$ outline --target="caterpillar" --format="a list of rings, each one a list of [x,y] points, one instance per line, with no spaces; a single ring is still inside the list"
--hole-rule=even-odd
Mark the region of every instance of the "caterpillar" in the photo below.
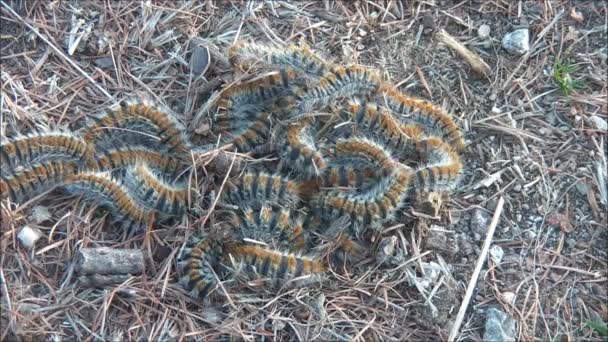
[[[354,96],[366,97],[375,94],[381,87],[382,81],[379,75],[372,71],[357,65],[345,66],[337,66],[331,69],[326,75],[319,79],[318,85],[306,91],[298,97],[298,107],[301,112],[308,112],[314,108],[325,107],[340,98],[344,98]]]
[[[340,139],[335,143],[335,152],[338,157],[362,157],[375,166],[385,175],[389,174],[395,167],[395,161],[392,156],[391,152],[386,149],[381,145],[366,138],[358,138]]]
[[[189,158],[190,144],[185,134],[185,129],[181,123],[170,113],[160,109],[147,102],[127,101],[121,101],[119,106],[115,106],[104,112],[101,116],[95,117],[92,123],[86,126],[83,130],[83,134],[84,140],[90,143],[103,137],[103,132],[100,136],[99,131],[105,128],[129,128],[128,123],[134,121],[140,122],[145,125],[151,125],[156,128],[159,136],[158,146],[165,147],[167,151],[175,153],[175,156],[182,159]]]
[[[124,186],[120,181],[114,178],[107,173],[93,172],[80,172],[66,177],[64,184],[66,190],[70,193],[83,196],[85,200],[96,203],[105,208],[109,211],[113,218],[113,222],[119,222],[125,227],[137,229],[145,227],[149,224],[154,221],[155,216],[153,212],[147,209],[135,198],[130,193],[129,189]]]
[[[2,158],[2,167],[13,168],[17,166],[37,161],[42,161],[41,159],[53,157],[58,158],[65,157],[78,160],[84,160],[92,157],[92,149],[87,145],[83,139],[70,132],[60,131],[51,131],[47,132],[37,132],[15,137],[9,141],[0,145],[0,155]]]
[[[150,169],[145,163],[138,161],[135,165],[131,166],[126,173],[125,184],[135,198],[141,199],[141,201],[146,208],[157,211],[159,214],[171,216],[182,216],[185,212],[186,208],[187,192],[185,184],[169,184],[156,172]]]
[[[218,265],[224,252],[224,242],[219,239],[208,239],[196,236],[190,239],[178,257],[178,266],[182,274],[180,282],[189,294],[193,297],[206,298],[218,283],[212,269]]]
[[[450,116],[442,110],[429,102],[419,99],[412,98],[401,93],[389,85],[385,84],[377,91],[385,96],[386,106],[396,114],[401,122],[422,125],[427,135],[433,135],[445,140],[448,145],[453,146],[454,150],[458,152],[464,149],[465,145],[458,127]]]
[[[35,163],[24,168],[7,177],[3,176],[0,179],[0,192],[3,197],[8,197],[14,202],[21,202],[27,198],[32,197],[49,190],[63,183],[65,178],[76,173],[79,168],[79,164],[73,161],[55,160]]]
[[[390,176],[384,177],[370,188],[365,191],[356,192],[352,192],[333,190],[321,192],[313,199],[311,205],[314,214],[321,217],[326,220],[336,219],[346,214],[354,222],[366,226],[371,224],[376,225],[392,218],[396,210],[402,207],[407,199],[412,188],[410,184],[411,180],[412,171],[409,167],[399,164],[395,168]]]
[[[174,179],[179,176],[178,172],[181,172],[182,166],[181,162],[172,157],[142,146],[129,147],[125,146],[123,147],[110,149],[101,153],[97,153],[94,158],[88,160],[85,164],[85,168],[89,170],[98,172],[109,171],[125,168],[136,163],[138,161],[145,162],[153,168],[165,173],[170,177]]]
[[[228,51],[228,56],[229,60],[233,66],[237,66],[243,69],[253,68],[258,61],[262,66],[282,69],[287,68],[296,70],[303,74],[318,77],[324,75],[331,65],[324,62],[322,58],[314,53],[306,46],[300,46],[292,45],[286,48],[275,48],[265,45],[244,42],[240,41],[233,45]]]
[[[415,187],[417,192],[426,192],[436,190],[449,190],[455,186],[461,171],[462,165],[456,152],[454,152],[450,146],[439,139],[435,138],[430,138],[417,142],[417,150],[421,153],[425,160],[426,165],[415,170],[416,178],[416,182]]]
[[[271,122],[269,113],[261,113],[259,118],[240,132],[232,139],[232,143],[236,146],[239,152],[248,152],[255,151],[257,147],[262,145],[268,141],[271,133]]]
[[[279,280],[292,279],[305,275],[314,276],[319,276],[326,270],[321,261],[315,258],[306,256],[300,256],[293,253],[285,253],[257,245],[238,242],[226,243],[226,252],[230,254],[239,261],[241,261],[258,274],[262,276],[268,276],[277,281]]]
[[[301,250],[307,242],[303,229],[303,221],[301,217],[294,218],[295,212],[290,208],[283,208],[263,202],[260,206],[244,206],[234,215],[230,223],[233,229],[241,231],[241,235],[259,241],[272,241],[284,248],[293,248],[293,250]]]
[[[353,163],[348,163],[340,164],[332,163],[325,171],[323,175],[318,178],[318,185],[324,187],[356,187],[358,188],[370,182],[370,180],[375,180],[379,178],[379,173],[371,167],[363,165],[356,165]]]
[[[283,204],[287,206],[295,206],[299,201],[300,184],[279,175],[272,175],[265,172],[260,172],[250,171],[244,173],[238,180],[228,183],[227,188],[224,194],[224,201],[229,204],[238,205],[248,204],[252,201],[270,201]]]
[[[282,159],[284,163],[289,169],[294,170],[304,179],[320,175],[327,166],[325,159],[318,146],[313,135],[314,129],[310,118],[303,118],[288,127],[286,131],[286,143],[282,151]]]

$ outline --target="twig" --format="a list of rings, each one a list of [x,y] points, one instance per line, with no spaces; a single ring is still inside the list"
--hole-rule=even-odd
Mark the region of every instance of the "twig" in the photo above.
[[[496,209],[489,227],[488,228],[486,238],[481,252],[476,264],[474,271],[470,280],[464,297],[451,332],[447,341],[455,341],[457,335],[459,331],[470,301],[477,283],[478,278],[482,267],[486,259],[493,236],[503,209],[504,202],[504,198],[501,196],[498,202]]]
[[[17,19],[40,38],[43,41],[60,57],[67,62],[72,66],[88,80],[100,91],[109,99],[115,103],[117,103],[114,97],[111,95],[104,89],[89,75],[67,56],[49,40],[36,29],[32,26],[8,5],[4,1],[0,1],[5,8],[11,13],[11,15]]]
[[[446,30],[442,29],[437,32],[437,38],[443,43],[464,58],[467,63],[471,66],[473,70],[487,77],[491,74],[491,70],[488,64],[476,54],[468,49],[445,31]]]

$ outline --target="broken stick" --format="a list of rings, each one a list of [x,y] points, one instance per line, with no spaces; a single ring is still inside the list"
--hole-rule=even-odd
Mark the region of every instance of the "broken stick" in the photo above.
[[[142,272],[144,267],[143,255],[140,249],[117,249],[102,247],[100,248],[84,248],[80,250],[77,259],[75,268],[76,272],[85,275],[93,274],[100,275],[119,275],[138,274]]]
[[[488,64],[475,53],[468,49],[445,31],[446,30],[442,29],[437,32],[436,36],[439,40],[457,53],[464,58],[467,63],[471,66],[473,70],[487,77],[489,77],[491,73],[491,69]]]

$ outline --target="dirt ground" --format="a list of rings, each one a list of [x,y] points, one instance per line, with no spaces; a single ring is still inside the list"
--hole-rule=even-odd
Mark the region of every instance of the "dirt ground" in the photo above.
[[[531,1],[481,0],[269,2],[137,1],[5,1],[1,2],[1,114],[2,136],[36,127],[70,127],[120,98],[142,93],[165,103],[204,141],[210,115],[204,105],[212,93],[232,78],[224,51],[239,38],[286,45],[302,41],[333,62],[362,64],[376,69],[408,94],[429,100],[449,110],[464,133],[468,147],[461,156],[465,175],[437,220],[408,214],[406,222],[384,230],[378,240],[395,238],[395,251],[404,261],[334,273],[320,286],[271,292],[252,282],[208,303],[190,299],[176,282],[176,252],[193,230],[204,230],[200,216],[146,235],[125,239],[125,234],[102,225],[89,208],[74,207],[75,200],[58,195],[37,199],[19,207],[2,198],[2,254],[0,261],[2,308],[0,335],[3,340],[266,340],[447,340],[455,324],[461,324],[457,340],[479,341],[487,333],[489,312],[498,309],[514,323],[516,339],[541,341],[606,340],[587,323],[608,324],[607,133],[608,5],[602,1]],[[146,273],[104,290],[76,286],[72,260],[80,247],[142,248],[146,259]],[[490,65],[487,76],[479,75],[462,57],[438,41],[437,33],[443,29]],[[492,243],[470,300],[463,302],[499,199],[505,199]],[[524,55],[511,54],[502,47],[503,36],[517,29],[529,29],[530,50]],[[211,63],[201,77],[191,76],[198,44],[210,47]],[[23,226],[38,228],[43,235],[32,251],[21,246],[16,236]],[[200,175],[200,187],[216,188],[223,175]],[[461,321],[456,317],[463,303],[467,310]]]

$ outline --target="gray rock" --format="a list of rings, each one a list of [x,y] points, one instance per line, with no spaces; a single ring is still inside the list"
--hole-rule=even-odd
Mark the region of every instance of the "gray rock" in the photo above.
[[[516,331],[515,322],[509,315],[495,308],[490,308],[487,312],[486,317],[485,332],[483,338],[484,341],[490,341],[494,342],[505,341],[515,341],[515,335]]]
[[[490,34],[490,28],[488,25],[484,24],[478,28],[478,36],[479,38],[484,40],[488,38]]]
[[[477,208],[473,212],[470,223],[470,227],[471,231],[480,235],[485,235],[489,218],[489,216],[484,209]]]
[[[529,39],[529,33],[528,29],[518,29],[505,35],[502,40],[502,45],[505,50],[512,54],[518,55],[522,55],[526,53],[530,50]]]

